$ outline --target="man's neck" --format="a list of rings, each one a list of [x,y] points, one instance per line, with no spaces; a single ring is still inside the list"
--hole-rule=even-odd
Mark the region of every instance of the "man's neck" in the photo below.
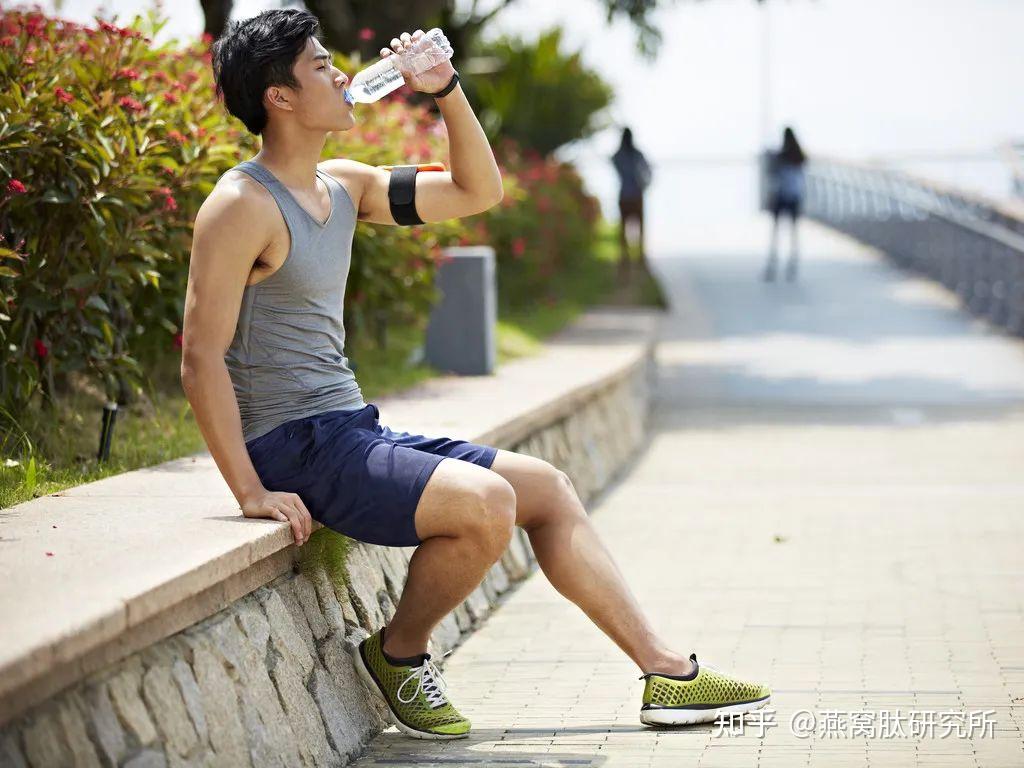
[[[252,159],[268,168],[279,180],[287,186],[299,189],[315,189],[317,184],[316,179],[316,167],[321,157],[327,134],[322,132],[302,132],[295,136],[295,130],[283,131],[269,127],[262,134],[261,149]]]

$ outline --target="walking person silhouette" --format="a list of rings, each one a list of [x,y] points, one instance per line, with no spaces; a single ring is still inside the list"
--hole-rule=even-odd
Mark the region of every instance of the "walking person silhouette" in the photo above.
[[[791,281],[796,279],[798,260],[798,239],[797,224],[801,211],[805,190],[804,166],[806,157],[791,127],[785,127],[782,145],[779,151],[772,155],[769,171],[769,206],[774,218],[769,256],[763,274],[763,279],[769,282],[775,280],[780,216],[784,213],[790,217],[791,252],[786,271],[786,278]]]
[[[638,262],[642,269],[646,266],[646,256],[644,246],[644,209],[643,202],[644,192],[651,182],[651,168],[643,153],[634,145],[632,131],[627,127],[623,129],[619,148],[612,157],[612,161],[620,180],[619,208],[620,212],[620,241],[621,253],[619,265],[620,276],[629,277],[631,270],[631,262],[627,226],[629,221],[636,221],[638,230]]]

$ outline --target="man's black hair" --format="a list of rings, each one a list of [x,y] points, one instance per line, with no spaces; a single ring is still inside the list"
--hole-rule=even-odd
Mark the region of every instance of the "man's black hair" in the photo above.
[[[264,91],[272,85],[300,88],[293,72],[295,60],[305,48],[310,37],[319,37],[319,20],[306,10],[290,8],[269,10],[247,19],[231,22],[225,32],[212,46],[212,61],[217,95],[222,98],[229,112],[242,121],[251,133],[260,135],[265,128],[268,118],[263,102]]]

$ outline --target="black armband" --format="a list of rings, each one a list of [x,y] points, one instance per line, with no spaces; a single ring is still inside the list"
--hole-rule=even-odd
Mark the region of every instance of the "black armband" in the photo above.
[[[418,169],[415,165],[393,166],[390,172],[391,176],[389,181],[388,194],[390,211],[396,223],[402,225],[416,225],[424,223],[417,213],[415,206],[416,176]]]

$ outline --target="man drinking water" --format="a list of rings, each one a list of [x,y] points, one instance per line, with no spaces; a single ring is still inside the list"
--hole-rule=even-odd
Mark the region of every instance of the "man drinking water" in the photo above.
[[[343,302],[356,220],[389,224],[433,222],[480,213],[502,199],[502,181],[492,151],[449,60],[421,73],[402,72],[408,87],[434,96],[448,131],[450,172],[388,171],[344,158],[320,159],[328,133],[353,127],[353,107],[343,98],[347,80],[318,38],[318,19],[302,9],[271,10],[232,25],[215,45],[213,63],[217,86],[228,110],[262,139],[259,153],[224,174],[203,204],[195,222],[184,318],[182,383],[210,451],[245,516],[289,523],[299,546],[309,538],[312,519],[355,539],[385,546],[416,546],[399,604],[390,623],[362,642],[354,663],[371,690],[385,700],[401,731],[418,738],[443,739],[466,736],[471,723],[454,708],[426,649],[431,630],[476,587],[507,546],[516,524],[526,530],[543,573],[633,660],[648,679],[640,712],[643,722],[669,724],[713,720],[721,712],[753,710],[769,703],[769,688],[736,680],[674,650],[657,636],[595,532],[566,474],[544,460],[458,439],[398,433],[379,423],[377,406],[365,402],[344,352]],[[381,55],[400,54],[423,35],[420,31],[395,37]]]

